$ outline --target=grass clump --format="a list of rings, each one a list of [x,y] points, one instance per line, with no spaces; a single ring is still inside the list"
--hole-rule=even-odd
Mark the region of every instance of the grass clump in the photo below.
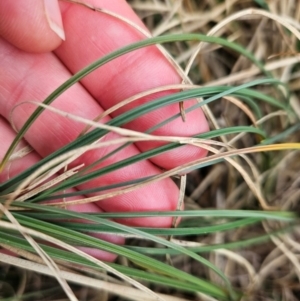
[[[139,48],[156,44],[171,61],[183,79],[182,91],[153,101],[122,114],[103,125],[74,116],[68,116],[94,128],[17,176],[0,185],[0,196],[2,212],[0,246],[20,254],[23,258],[0,254],[0,260],[11,265],[3,265],[1,298],[12,301],[17,291],[21,300],[47,300],[46,294],[60,299],[64,291],[72,301],[80,298],[84,291],[87,300],[96,299],[107,300],[113,295],[133,300],[193,300],[198,297],[202,300],[249,300],[298,299],[299,268],[297,218],[299,195],[299,124],[300,110],[298,96],[298,65],[297,46],[300,35],[296,22],[300,4],[283,5],[278,1],[212,1],[200,4],[196,1],[181,1],[173,5],[168,1],[131,1],[132,6],[152,31],[153,36],[109,54],[77,73],[45,99],[21,130],[2,163],[8,161],[18,142],[34,121],[45,109],[53,110],[50,105],[60,94],[91,72],[119,56]],[[185,210],[173,212],[105,213],[99,215],[67,211],[63,209],[64,204],[46,205],[40,202],[75,196],[64,191],[120,168],[182,146],[188,144],[208,149],[209,153],[207,157],[164,172],[160,175],[79,192],[83,194],[101,192],[100,196],[79,200],[85,202],[99,200],[130,191],[170,176],[180,183]],[[171,103],[181,103],[192,98],[199,98],[198,104],[185,111],[202,108],[209,120],[211,131],[194,137],[158,137],[150,133],[181,115],[183,111],[144,133],[123,130],[121,126],[142,115]],[[91,166],[65,174],[53,185],[46,181],[49,171],[61,170],[85,151],[106,145],[100,139],[112,130],[126,137],[117,151],[136,141],[159,141],[167,144],[102,168],[91,171]],[[124,226],[108,219],[143,217],[171,216],[183,218],[181,224],[171,229],[155,229]],[[120,255],[116,263],[102,262],[73,247],[78,245],[102,249]],[[129,238],[123,247],[83,234],[86,230],[97,233],[115,233]],[[59,281],[49,283],[49,279],[35,273],[54,276]],[[34,277],[41,277],[37,293],[33,283]],[[137,96],[123,101],[122,106],[141,96]],[[18,273],[18,282],[11,281]],[[82,225],[81,219],[92,223]],[[71,291],[67,282],[74,283]],[[190,170],[188,177],[181,175]],[[98,14],[111,12],[101,10]],[[150,94],[158,91],[144,91]],[[110,114],[116,107],[105,113]]]

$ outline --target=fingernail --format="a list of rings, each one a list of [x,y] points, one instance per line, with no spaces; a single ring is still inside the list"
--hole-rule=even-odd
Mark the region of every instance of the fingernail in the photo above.
[[[62,40],[65,40],[65,33],[63,27],[62,19],[61,14],[59,7],[58,1],[56,0],[44,0],[44,4],[46,17],[50,27]]]

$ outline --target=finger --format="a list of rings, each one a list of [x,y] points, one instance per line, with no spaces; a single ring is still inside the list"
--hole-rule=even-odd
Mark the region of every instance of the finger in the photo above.
[[[9,162],[5,169],[0,173],[0,183],[8,180],[39,161],[41,158],[34,150],[25,156],[17,158]],[[0,161],[2,160],[7,150],[15,137],[15,133],[4,119],[0,117],[0,139],[1,143],[0,154]],[[102,260],[111,261],[115,261],[116,255],[105,251],[93,248],[79,247],[79,249],[85,251],[90,255]],[[80,204],[69,206],[68,209],[73,211],[80,212],[87,212],[98,213],[102,211],[96,204],[92,203],[88,203],[86,204]],[[124,238],[115,235],[99,234],[92,233],[91,235],[115,244],[124,244]],[[23,140],[18,147],[19,150],[26,146],[26,144]],[[68,192],[73,192],[75,191],[70,189]]]
[[[35,152],[31,152],[26,155],[26,160],[20,156],[17,156],[14,160],[10,160],[6,166],[6,167],[0,174],[0,184],[10,179],[24,170],[28,168],[40,160],[40,156]],[[15,133],[7,122],[0,116],[0,139],[1,143],[0,152],[0,161],[2,160],[5,154],[13,140],[15,136]],[[16,153],[25,147],[26,143],[22,140],[18,146],[15,152]]]
[[[165,85],[180,83],[181,79],[175,70],[156,47],[152,46],[135,51],[118,58],[96,70],[82,80],[83,84],[105,110],[106,109],[135,94],[153,88]],[[61,3],[62,12],[65,28],[68,38],[55,52],[68,68],[74,73],[112,51],[145,38],[142,34],[124,22],[112,17],[75,4]],[[158,135],[189,136],[207,131],[208,125],[202,111],[197,110],[187,114],[185,123],[180,117],[154,132]],[[156,164],[167,169],[181,165],[195,159],[205,156],[207,152],[194,146],[186,146],[150,159]],[[144,132],[155,125],[180,112],[178,104],[174,104],[162,108],[130,122],[126,127]],[[97,0],[89,0],[89,4],[99,8],[104,8],[120,15],[143,27],[140,21],[124,0],[111,1]],[[120,109],[111,115],[115,116],[151,100],[172,93],[168,91],[140,99]],[[159,143],[140,142],[136,144],[140,150],[144,151],[159,145]],[[185,103],[185,108],[191,107],[196,101],[189,101]]]
[[[57,0],[16,0],[12,1],[0,1],[0,35],[15,46],[23,50],[30,52],[46,52],[51,51],[57,47],[65,38],[61,16]]]
[[[26,100],[42,101],[57,87],[70,77],[70,73],[55,56],[50,53],[37,55],[26,53],[12,47],[9,43],[0,40],[0,52],[4,58],[0,72],[0,114],[8,119],[13,108],[19,103]],[[169,179],[165,179],[129,193],[102,201],[97,204],[105,211],[163,211],[176,209],[178,190],[175,184]],[[26,134],[25,139],[37,152],[40,156],[44,157],[77,138],[86,125],[71,120],[46,110],[35,122]],[[103,111],[99,105],[86,91],[81,85],[77,84],[61,95],[52,105],[58,109],[89,119],[93,119]],[[159,174],[160,170],[148,161],[142,161],[108,174],[90,182],[80,185],[79,189],[85,189],[97,187],[128,181]],[[113,145],[107,148],[103,148],[85,153],[69,167],[81,165],[88,166],[112,151],[121,145]],[[22,104],[15,109],[12,116],[12,121],[18,130],[37,106],[30,104]],[[166,227],[171,225],[172,218],[139,218],[130,220],[130,224],[147,226]],[[130,145],[97,166],[98,168],[108,165],[140,153],[134,145]],[[105,142],[119,137],[116,134],[110,133],[105,138]],[[129,219],[124,222],[129,223]]]

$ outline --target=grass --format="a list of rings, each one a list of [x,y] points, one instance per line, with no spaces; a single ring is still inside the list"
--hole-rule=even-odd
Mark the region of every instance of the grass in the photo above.
[[[137,1],[129,1],[155,36],[112,52],[76,74],[50,95],[36,111],[21,130],[2,164],[11,159],[15,147],[26,131],[43,110],[54,110],[50,105],[63,92],[92,71],[117,57],[135,49],[158,43],[166,47],[162,50],[182,76],[185,84],[157,89],[185,90],[156,100],[120,115],[104,125],[74,116],[68,116],[93,128],[68,145],[47,157],[15,178],[0,184],[0,206],[2,212],[0,246],[20,254],[23,258],[0,254],[1,266],[1,300],[63,300],[67,297],[71,300],[298,300],[300,272],[298,233],[299,189],[299,130],[300,126],[298,46],[300,4],[289,0],[284,4],[280,1],[206,1],[200,4],[196,1]],[[98,188],[99,196],[77,200],[76,203],[92,202],[130,191],[170,176],[180,185],[185,211],[168,212],[84,214],[63,210],[65,204],[41,205],[41,201],[77,195],[66,194],[64,190],[110,172],[181,146],[189,143],[209,150],[208,157],[164,172],[160,175]],[[202,107],[210,123],[211,132],[190,137],[160,137],[150,134],[157,128],[184,114],[183,111],[144,133],[121,129],[122,125],[150,111],[171,103],[180,103],[193,97],[202,100],[192,110]],[[65,172],[53,182],[48,181],[50,174],[62,169],[83,153],[91,149],[106,146],[106,142],[98,141],[111,130],[126,137],[109,143],[124,144],[116,150],[136,141],[164,141],[166,145],[91,172],[91,167]],[[180,225],[170,229],[155,229],[128,227],[109,220],[109,218],[133,218],[142,216],[164,216],[183,217]],[[119,255],[116,263],[102,262],[75,248],[76,245],[103,249]],[[129,238],[124,246],[118,246],[81,233],[87,229],[93,233],[115,233]],[[108,110],[101,118],[122,106],[142,96],[137,95]],[[81,219],[94,222],[83,227]],[[96,189],[77,193],[95,193]],[[143,91],[143,96],[157,91]],[[179,176],[186,171],[190,171],[189,176]],[[99,10],[98,14],[112,12]]]

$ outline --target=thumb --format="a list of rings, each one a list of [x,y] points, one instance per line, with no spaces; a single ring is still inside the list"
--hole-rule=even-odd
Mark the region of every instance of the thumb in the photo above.
[[[15,0],[11,1],[0,1],[0,35],[9,42],[15,46],[25,51],[38,53],[51,51],[58,47],[65,37],[59,5],[57,0]]]

